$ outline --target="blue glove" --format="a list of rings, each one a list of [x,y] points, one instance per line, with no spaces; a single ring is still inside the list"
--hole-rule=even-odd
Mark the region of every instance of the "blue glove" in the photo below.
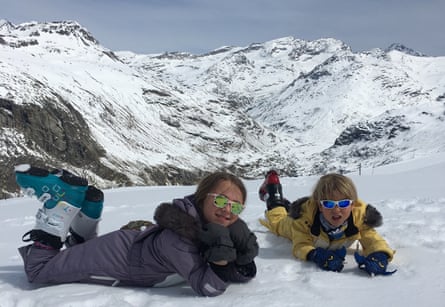
[[[397,270],[390,272],[387,271],[388,257],[386,253],[382,252],[376,252],[372,253],[366,257],[363,256],[356,252],[354,254],[355,259],[358,264],[360,269],[364,270],[366,272],[370,275],[390,275],[396,272]]]
[[[316,263],[323,270],[339,272],[343,269],[344,265],[343,263],[345,259],[346,252],[346,248],[342,247],[341,249],[335,250],[329,250],[318,247],[309,253],[308,259]]]

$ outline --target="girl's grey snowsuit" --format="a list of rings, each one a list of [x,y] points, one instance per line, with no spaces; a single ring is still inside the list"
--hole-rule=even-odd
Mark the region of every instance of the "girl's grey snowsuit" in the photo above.
[[[201,226],[201,219],[195,207],[193,195],[182,199],[175,199],[172,204],[164,204],[158,207],[155,213],[155,218],[158,223],[143,231],[129,230],[118,230],[77,245],[61,250],[49,250],[30,245],[19,248],[19,252],[23,258],[25,270],[30,282],[54,284],[76,282],[129,286],[137,286],[152,287],[166,281],[167,278],[178,275],[187,282],[196,293],[202,296],[216,296],[222,294],[228,286],[212,269],[208,262],[201,256],[199,244],[194,230]],[[253,278],[239,273],[234,266],[230,266],[231,282],[245,282]]]

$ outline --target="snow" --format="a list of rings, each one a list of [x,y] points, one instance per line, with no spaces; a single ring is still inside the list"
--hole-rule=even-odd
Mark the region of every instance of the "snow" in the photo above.
[[[361,198],[377,207],[384,216],[384,223],[378,230],[396,251],[395,257],[389,268],[398,270],[394,275],[370,277],[358,269],[351,254],[347,256],[345,268],[341,273],[323,272],[313,264],[300,261],[292,257],[290,241],[273,235],[259,224],[258,219],[263,217],[265,206],[258,198],[257,193],[261,180],[245,180],[248,191],[247,207],[242,216],[257,236],[260,244],[260,252],[256,260],[258,271],[257,277],[247,284],[232,284],[222,296],[211,298],[197,297],[186,284],[165,288],[124,288],[82,284],[69,284],[50,286],[34,285],[27,282],[17,248],[22,245],[21,236],[33,226],[35,213],[40,204],[36,199],[22,197],[0,201],[1,222],[3,233],[0,240],[0,307],[63,306],[97,307],[102,306],[244,306],[344,306],[441,306],[445,298],[445,231],[445,185],[442,177],[445,172],[445,154],[436,154],[380,168],[362,169],[360,176],[358,172],[349,174],[356,184]],[[105,202],[101,234],[114,230],[133,219],[151,219],[155,208],[160,202],[183,196],[194,191],[195,186],[154,186],[111,189],[105,191]],[[287,198],[292,199],[309,194],[318,177],[299,177],[295,178],[282,178],[283,187]]]

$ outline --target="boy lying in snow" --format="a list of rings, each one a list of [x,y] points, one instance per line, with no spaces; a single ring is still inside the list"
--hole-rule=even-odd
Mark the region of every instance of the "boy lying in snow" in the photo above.
[[[358,199],[357,191],[351,179],[339,174],[330,174],[322,176],[316,184],[311,197],[306,197],[299,199],[292,203],[283,198],[281,186],[277,172],[273,170],[267,173],[266,178],[259,191],[260,199],[266,201],[267,207],[265,214],[266,220],[260,220],[261,224],[277,235],[285,237],[291,240],[293,245],[292,251],[294,256],[302,260],[313,261],[323,270],[340,272],[345,267],[343,263],[346,255],[346,248],[350,246],[358,239],[363,249],[363,256],[356,252],[354,256],[360,268],[371,275],[389,275],[395,272],[387,272],[388,262],[392,260],[394,252],[374,228],[382,224],[382,216],[373,206],[369,205]]]

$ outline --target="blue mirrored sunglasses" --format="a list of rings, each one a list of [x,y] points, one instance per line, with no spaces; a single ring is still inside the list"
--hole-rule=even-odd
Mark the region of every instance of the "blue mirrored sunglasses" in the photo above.
[[[212,193],[208,193],[208,196],[210,196],[214,197],[214,205],[218,208],[223,208],[227,206],[228,205],[230,205],[230,210],[232,214],[237,215],[238,215],[244,210],[245,206],[242,204],[238,202],[229,200],[226,196],[219,194]]]
[[[329,209],[333,209],[336,205],[340,208],[346,208],[350,206],[353,202],[353,200],[347,199],[343,199],[345,200],[340,200],[336,201],[332,200],[321,200],[320,203],[323,207]]]

